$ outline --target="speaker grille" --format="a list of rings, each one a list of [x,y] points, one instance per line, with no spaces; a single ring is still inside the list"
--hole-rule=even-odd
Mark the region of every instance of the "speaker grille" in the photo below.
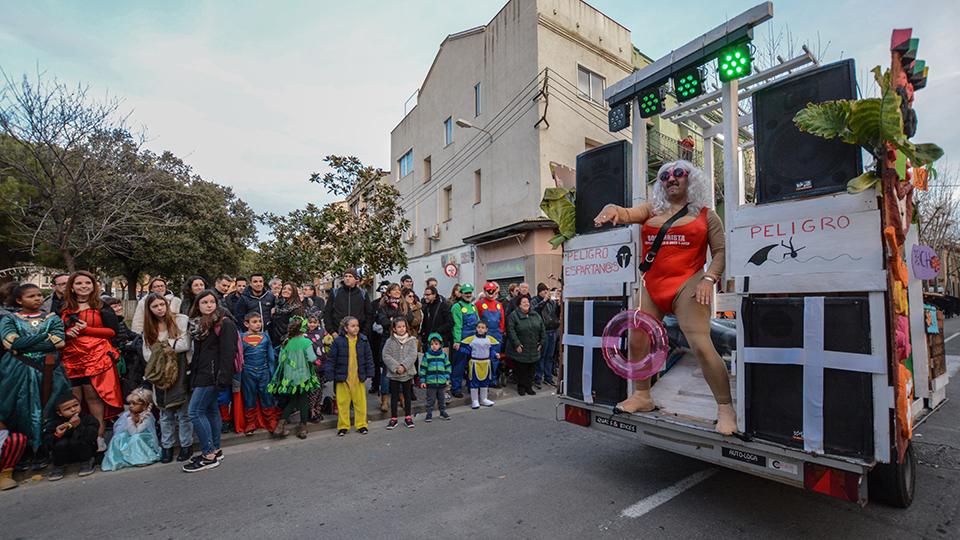
[[[854,98],[856,91],[855,66],[852,59],[810,70],[801,75],[773,83],[753,95],[753,107],[756,147],[757,178],[756,195],[758,204],[787,199],[825,194],[844,190],[848,180],[859,175],[863,166],[859,148],[836,139],[829,140],[801,132],[792,121],[795,114],[809,103],[821,103],[825,101]]]
[[[617,141],[590,150],[579,155],[576,164],[576,234],[587,234],[612,228],[609,224],[601,228],[594,227],[593,220],[606,204],[625,206],[631,206],[630,185],[631,180],[630,169],[630,143],[626,141]]]

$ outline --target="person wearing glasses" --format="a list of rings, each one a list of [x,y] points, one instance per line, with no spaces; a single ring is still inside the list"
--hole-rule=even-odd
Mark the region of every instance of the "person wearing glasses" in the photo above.
[[[597,227],[609,222],[616,224],[642,224],[641,235],[643,247],[644,285],[640,290],[640,310],[658,318],[673,313],[698,360],[703,373],[718,405],[716,431],[727,436],[736,430],[736,415],[733,407],[728,373],[710,338],[711,301],[714,288],[720,279],[724,269],[725,242],[723,225],[717,213],[711,208],[710,183],[705,174],[688,161],[681,160],[661,166],[653,188],[651,200],[631,209],[609,204],[594,219]],[[628,413],[653,411],[655,406],[650,393],[650,380],[636,380],[634,394],[618,404],[620,410]],[[646,337],[643,332],[631,332],[629,349],[632,356],[644,348]],[[703,272],[708,246],[712,256],[709,268]],[[658,235],[663,227],[668,228],[669,234]],[[659,236],[660,246],[654,245]]]

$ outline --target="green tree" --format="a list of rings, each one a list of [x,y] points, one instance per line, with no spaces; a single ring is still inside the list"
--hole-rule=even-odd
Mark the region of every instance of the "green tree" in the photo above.
[[[328,193],[347,199],[320,207],[311,204],[304,209],[295,210],[284,216],[271,214],[264,215],[263,221],[271,228],[273,238],[260,244],[261,262],[264,268],[283,278],[302,281],[324,274],[336,275],[351,267],[363,268],[368,275],[389,273],[407,266],[406,253],[402,243],[402,235],[410,226],[401,206],[397,189],[384,180],[384,172],[377,168],[364,165],[357,157],[326,156],[324,161],[330,168],[329,172],[312,174],[309,181],[323,186]]]
[[[79,260],[95,256],[101,251],[114,252],[146,228],[162,223],[164,202],[153,198],[154,170],[145,166],[139,157],[142,140],[135,138],[124,128],[124,119],[117,116],[118,102],[114,100],[95,101],[89,98],[85,87],[70,88],[54,79],[46,79],[39,74],[34,82],[26,78],[16,82],[4,73],[0,96],[0,131],[5,137],[5,143],[0,145],[0,165],[5,178],[14,177],[21,188],[18,196],[6,201],[10,242],[34,260],[54,255],[70,272],[77,268]]]
[[[142,232],[140,236],[127,243],[124,249],[108,255],[105,261],[106,267],[125,277],[128,283],[136,283],[142,274],[161,275],[178,282],[193,274],[203,275],[211,279],[222,273],[234,274],[239,270],[249,245],[254,242],[256,215],[248,205],[234,194],[231,188],[206,181],[194,174],[189,166],[171,153],[166,152],[160,156],[150,156],[150,165],[158,171],[155,197],[165,203],[165,221]],[[135,295],[134,287],[127,287],[131,298]]]

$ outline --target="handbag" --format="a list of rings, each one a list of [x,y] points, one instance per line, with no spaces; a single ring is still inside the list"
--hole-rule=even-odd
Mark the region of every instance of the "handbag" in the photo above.
[[[639,266],[640,272],[646,272],[650,269],[661,246],[666,234],[671,226],[678,220],[688,214],[689,210],[689,203],[682,208],[670,217],[660,228],[649,251],[644,256]]]

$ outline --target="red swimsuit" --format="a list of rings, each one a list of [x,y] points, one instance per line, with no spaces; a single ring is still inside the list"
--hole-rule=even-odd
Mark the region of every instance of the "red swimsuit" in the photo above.
[[[673,302],[679,290],[691,276],[702,270],[706,260],[707,242],[707,208],[703,208],[697,218],[687,224],[671,227],[666,234],[652,266],[643,276],[645,287],[652,300],[663,314],[673,313]],[[644,224],[641,230],[643,242],[643,257],[650,250],[660,228]]]

